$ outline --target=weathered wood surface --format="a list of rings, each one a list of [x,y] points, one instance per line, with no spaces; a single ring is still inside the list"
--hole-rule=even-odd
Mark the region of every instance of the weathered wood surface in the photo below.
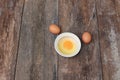
[[[57,68],[57,55],[54,49],[53,42],[54,44],[54,35],[51,34],[48,30],[49,25],[52,23],[58,24],[58,21],[57,0],[26,0],[25,3],[23,14],[22,23],[21,29],[20,42],[18,53],[18,58],[16,71],[16,75],[15,80],[56,80]]]
[[[120,1],[118,0],[98,0],[96,4],[97,4],[97,14],[98,18],[99,32],[100,42],[101,56],[102,60],[103,74],[103,80],[120,80],[120,19],[119,15],[120,15],[119,7]]]
[[[120,80],[120,23],[120,0],[1,0],[0,3],[0,80]],[[88,45],[82,44],[82,48],[78,55],[72,58],[64,58],[58,55],[54,49],[54,42],[56,35],[51,34],[48,30],[48,28],[51,23],[54,23],[60,26],[62,32],[70,31],[78,35],[80,39],[83,32],[88,30],[92,34],[93,38],[91,43]]]
[[[82,48],[79,54],[76,56],[72,58],[64,58],[59,56],[59,61],[58,76],[58,80],[101,80],[102,78],[101,66],[100,55],[98,32],[97,17],[96,15],[95,0],[60,0],[59,3],[59,25],[60,25],[63,32],[68,31],[72,32],[76,34],[81,38],[81,34],[85,31],[89,31],[93,36],[93,38],[92,42],[88,45],[86,45],[82,44]]]
[[[18,46],[19,36],[21,21],[22,12],[23,2],[24,4],[23,0],[0,0],[0,80],[14,80],[15,72],[16,59]]]

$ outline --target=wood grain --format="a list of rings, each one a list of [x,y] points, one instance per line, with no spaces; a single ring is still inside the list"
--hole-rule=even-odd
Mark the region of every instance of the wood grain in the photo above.
[[[118,8],[115,3],[114,0],[98,0],[96,4],[97,4],[97,13],[98,17],[99,31],[100,41],[101,55],[102,59],[103,73],[103,80],[120,80],[120,75],[119,77],[120,73],[120,48],[119,50],[120,46],[120,24],[118,13],[119,15],[119,11],[116,11],[117,8],[118,10]],[[118,1],[119,3],[119,0]]]
[[[18,1],[12,0],[0,0],[0,80],[14,80],[15,71],[16,59],[18,45],[19,35],[20,30],[21,18],[22,14],[23,0],[16,0]]]
[[[20,42],[17,66],[16,75],[16,76],[15,80],[57,80],[57,56],[55,51],[54,48],[53,44],[55,36],[48,31],[48,28],[51,23],[53,23],[57,24],[58,22],[58,14],[57,7],[58,3],[57,0],[26,0],[23,14],[22,24],[21,29]]]
[[[120,0],[0,0],[0,80],[120,80],[120,42]],[[88,31],[92,34],[92,42],[87,45],[82,42],[82,46],[81,50],[78,55],[72,58],[65,58],[60,56],[56,54],[54,47],[54,42],[56,35],[51,34],[48,30],[49,25],[53,23],[57,24],[61,28],[62,32],[72,32],[77,35],[81,38],[83,32]]]
[[[60,56],[59,57],[59,62],[58,67],[59,65],[58,72],[58,80],[102,80],[102,73],[100,55],[99,42],[98,33],[98,29],[96,13],[95,0],[59,0],[59,25],[61,26],[62,32],[66,32],[67,31],[72,32],[79,36],[81,40],[81,34],[85,31],[89,31],[92,35],[92,42],[88,45],[86,45],[82,43],[82,48],[78,55],[72,58],[64,58]]]
[[[114,2],[117,14],[117,16],[119,16],[120,18],[120,0],[115,0],[115,2]]]

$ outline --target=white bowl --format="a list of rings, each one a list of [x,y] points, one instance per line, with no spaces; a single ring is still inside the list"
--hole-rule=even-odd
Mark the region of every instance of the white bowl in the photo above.
[[[78,54],[81,48],[81,42],[77,35],[74,34],[69,32],[63,32],[65,33],[61,33],[60,36],[59,34],[55,40],[54,45],[55,49],[59,55],[63,56],[64,57],[72,57]],[[68,37],[72,38],[76,41],[77,45],[77,48],[75,52],[69,55],[67,55],[61,52],[58,48],[58,43],[61,38],[63,38],[64,37]]]

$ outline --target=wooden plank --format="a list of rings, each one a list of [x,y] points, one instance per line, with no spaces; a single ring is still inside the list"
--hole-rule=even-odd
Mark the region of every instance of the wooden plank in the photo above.
[[[120,16],[120,0],[115,0],[115,2],[114,2],[117,14],[117,16]]]
[[[98,31],[97,20],[96,13],[95,0],[59,0],[59,25],[61,26],[62,32],[66,32],[67,31],[72,32],[76,34],[81,38],[81,34],[85,31],[89,31],[92,34],[93,38],[91,43],[87,45],[86,45],[82,43],[82,48],[78,55],[72,58],[64,58],[60,56],[59,57],[59,62],[58,67],[59,65],[58,72],[58,80],[102,80],[102,71],[101,66],[100,53],[99,44]]]
[[[57,7],[58,3],[57,0],[26,0],[25,3],[24,11],[23,15],[21,31],[20,39],[20,43],[19,50],[16,74],[16,76],[15,80],[56,80],[57,76],[57,57],[56,53],[54,49],[54,44],[53,44],[55,36],[51,34],[48,30],[48,26],[52,23],[58,23],[58,14]]]
[[[114,5],[115,3],[116,15],[117,16],[116,18],[118,21],[119,26],[120,25],[119,21],[120,23],[120,0],[115,0]]]
[[[22,10],[23,4],[23,0],[16,0],[18,1],[12,0],[0,0],[0,80],[14,80],[15,71],[16,59],[18,45],[19,35],[21,22]]]
[[[101,52],[102,61],[103,71],[103,80],[120,80],[120,53],[120,28],[119,17],[117,16],[118,14],[117,10],[116,12],[116,7],[115,7],[116,5],[114,1],[115,0],[98,0],[97,3],[97,12],[99,27],[100,44]]]

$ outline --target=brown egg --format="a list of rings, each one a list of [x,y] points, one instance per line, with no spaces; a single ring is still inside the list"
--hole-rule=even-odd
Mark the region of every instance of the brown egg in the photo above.
[[[49,27],[49,31],[54,34],[59,34],[60,33],[60,29],[57,25],[53,24],[52,23]]]
[[[86,44],[90,43],[92,39],[92,37],[90,33],[88,32],[84,32],[82,35],[82,41]]]

